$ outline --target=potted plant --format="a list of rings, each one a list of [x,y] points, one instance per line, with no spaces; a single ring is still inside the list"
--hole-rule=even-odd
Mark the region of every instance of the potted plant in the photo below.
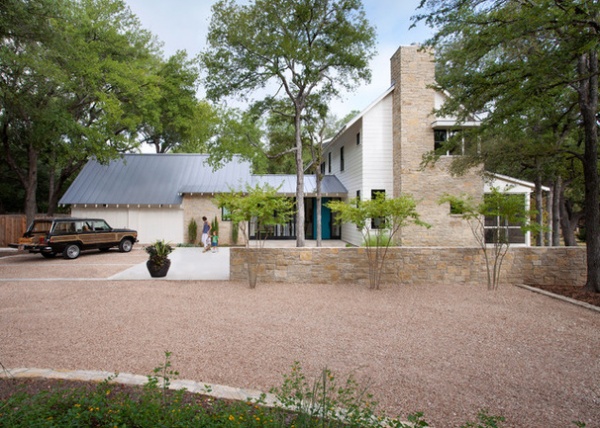
[[[168,256],[173,250],[173,247],[168,243],[163,240],[157,240],[144,248],[149,255],[149,259],[146,264],[146,265],[151,277],[165,277],[169,269],[171,262]]]

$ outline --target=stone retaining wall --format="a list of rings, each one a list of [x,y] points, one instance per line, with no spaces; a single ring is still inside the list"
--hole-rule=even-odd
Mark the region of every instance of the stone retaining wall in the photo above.
[[[257,270],[257,283],[304,283],[369,284],[369,266],[365,248],[231,248],[231,281],[248,281],[248,263]],[[481,248],[396,247],[388,249],[388,256],[382,277],[382,283],[387,284],[399,283],[409,285],[453,283],[462,284],[483,284],[487,283],[485,263]],[[586,277],[586,253],[584,247],[516,247],[510,249],[504,261],[501,282],[532,284],[569,284],[584,285]]]

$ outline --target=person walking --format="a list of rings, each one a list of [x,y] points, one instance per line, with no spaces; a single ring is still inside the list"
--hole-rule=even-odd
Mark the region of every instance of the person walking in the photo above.
[[[218,235],[216,230],[214,230],[213,233],[211,240],[211,247],[210,245],[211,251],[213,253],[218,251]]]
[[[204,246],[204,248],[203,252],[205,252],[209,250],[210,246],[210,231],[211,227],[207,220],[207,219],[206,215],[202,217],[203,223],[202,235],[201,240]]]

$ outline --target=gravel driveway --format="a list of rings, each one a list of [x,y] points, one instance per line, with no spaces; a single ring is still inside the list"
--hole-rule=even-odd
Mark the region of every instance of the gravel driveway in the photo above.
[[[283,285],[260,284],[252,291],[243,283],[212,281],[109,281],[105,279],[146,259],[144,251],[135,250],[126,255],[115,252],[83,254],[78,260],[46,260],[35,254],[0,258],[0,362],[6,367],[102,370],[146,374],[162,362],[166,350],[173,352],[172,362],[181,379],[266,390],[278,384],[296,360],[312,378],[326,365],[341,378],[353,373],[361,385],[368,385],[387,412],[396,415],[422,410],[427,420],[437,427],[460,426],[483,408],[507,418],[506,427],[570,427],[573,420],[584,421],[588,427],[600,427],[600,314],[511,286],[502,286],[498,292],[488,292],[485,286],[471,287],[458,284],[422,287],[394,285],[375,292],[352,284],[345,286],[310,284]],[[64,278],[56,281],[35,281],[30,278]]]

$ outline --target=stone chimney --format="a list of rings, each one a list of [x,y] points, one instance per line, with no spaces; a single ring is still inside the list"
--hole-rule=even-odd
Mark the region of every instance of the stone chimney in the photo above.
[[[393,128],[394,162],[394,195],[398,196],[401,192],[410,193],[416,190],[405,181],[405,175],[413,173],[420,168],[423,154],[433,149],[434,141],[432,125],[433,119],[432,112],[434,108],[435,92],[427,86],[433,84],[435,80],[435,69],[433,53],[429,50],[421,50],[420,45],[401,46],[391,58],[391,80],[395,87],[393,94]]]

